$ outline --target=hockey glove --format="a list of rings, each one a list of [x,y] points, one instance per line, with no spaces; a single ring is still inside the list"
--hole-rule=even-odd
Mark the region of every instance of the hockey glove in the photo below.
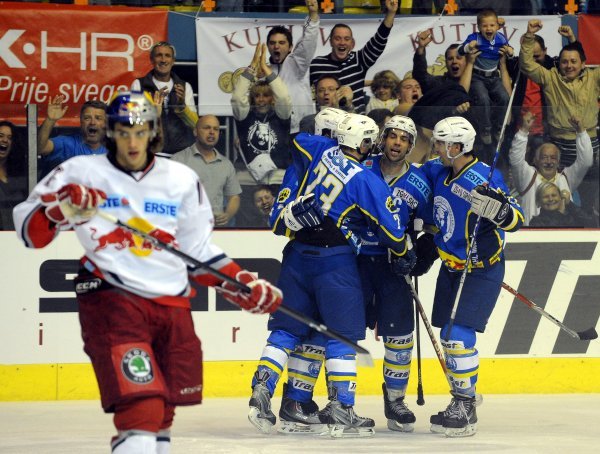
[[[404,276],[409,275],[416,263],[417,259],[415,251],[411,246],[404,255],[398,256],[388,249],[388,257],[391,269],[393,274],[400,277]]]
[[[293,231],[297,231],[307,227],[314,227],[320,225],[323,220],[323,213],[313,193],[301,197],[287,205],[284,209],[283,218],[286,226]]]
[[[173,235],[161,229],[155,228],[149,232],[149,235],[155,238],[159,241],[172,247],[178,250],[179,245]],[[161,245],[159,244],[154,246],[155,249],[160,249]]]
[[[438,250],[434,242],[434,235],[429,233],[425,233],[417,238],[415,246],[417,258],[416,263],[410,274],[412,276],[421,276],[428,271],[439,256]]]
[[[235,277],[237,281],[250,287],[251,292],[247,293],[241,290],[231,283],[225,282],[219,287],[215,288],[229,301],[252,313],[257,313],[261,314],[274,312],[278,309],[282,302],[283,296],[281,290],[263,279],[257,279],[253,274],[246,270],[242,270],[237,273]]]
[[[98,207],[104,203],[107,197],[103,191],[82,185],[72,184],[67,184],[55,193],[45,194],[41,196],[42,205],[46,206],[45,214],[48,219],[59,227],[65,226],[69,224],[81,224],[89,221],[96,213]]]
[[[513,216],[513,210],[506,196],[497,190],[479,185],[471,191],[471,211],[480,216],[489,220],[500,227],[507,226],[512,222]]]

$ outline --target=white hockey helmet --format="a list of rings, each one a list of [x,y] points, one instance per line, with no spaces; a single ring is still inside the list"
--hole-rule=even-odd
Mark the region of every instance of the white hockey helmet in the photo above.
[[[390,130],[395,129],[405,132],[409,135],[410,145],[407,154],[410,154],[416,145],[417,133],[416,127],[414,121],[408,117],[400,115],[395,115],[386,122],[379,136],[379,147],[383,150],[385,141]]]
[[[476,132],[471,123],[462,117],[454,116],[440,120],[435,126],[433,132],[433,139],[447,143],[446,144],[447,149],[452,144],[462,144],[463,146],[462,152],[454,158],[472,151],[475,139]]]
[[[315,135],[334,137],[336,136],[336,131],[339,124],[346,116],[348,113],[340,109],[330,107],[326,107],[317,113],[314,120],[315,122]]]
[[[337,132],[337,139],[339,144],[350,148],[359,152],[364,140],[368,140],[369,152],[376,143],[378,137],[379,129],[375,121],[367,116],[358,114],[347,114],[346,118],[338,125]]]
[[[121,123],[131,125],[141,125],[150,121],[151,137],[154,138],[158,131],[158,111],[151,96],[148,92],[134,91],[122,91],[115,94],[109,103],[107,110],[108,125],[106,135],[111,139],[114,135],[114,127],[116,123]]]

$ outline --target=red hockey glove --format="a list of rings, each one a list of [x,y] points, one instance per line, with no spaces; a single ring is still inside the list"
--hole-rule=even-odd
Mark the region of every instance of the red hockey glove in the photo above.
[[[98,207],[104,203],[107,197],[103,191],[82,185],[68,184],[55,193],[45,194],[41,196],[41,203],[46,206],[45,213],[46,217],[60,227],[69,224],[81,224],[90,220],[96,213]]]
[[[275,312],[281,304],[283,296],[281,290],[263,279],[257,279],[253,274],[246,270],[242,270],[237,273],[235,279],[241,283],[246,285],[252,289],[250,293],[244,292],[232,284],[225,282],[219,287],[215,287],[223,296],[223,297],[244,309],[250,312],[262,314]]]
[[[166,244],[171,246],[175,248],[179,248],[179,245],[176,240],[174,236],[167,232],[161,229],[155,228],[149,232],[149,235]],[[159,246],[154,248],[160,249],[160,244]]]

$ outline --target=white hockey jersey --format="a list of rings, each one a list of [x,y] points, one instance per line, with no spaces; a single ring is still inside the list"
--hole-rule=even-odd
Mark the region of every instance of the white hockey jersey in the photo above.
[[[107,195],[107,201],[100,209],[133,226],[147,225],[145,221],[175,237],[181,251],[218,269],[230,263],[230,259],[218,248],[211,244],[211,235],[214,222],[209,200],[195,172],[182,164],[162,158],[155,158],[144,171],[128,173],[119,169],[104,155],[75,157],[63,163],[38,184],[28,198],[14,209],[15,228],[18,235],[28,247],[44,247],[48,242],[48,230],[43,231],[39,222],[32,221],[41,206],[40,195],[55,192],[66,184],[73,183],[103,190]],[[89,222],[73,227],[89,261],[84,260],[95,273],[99,271],[107,282],[136,294],[170,304],[168,297],[187,296],[189,292],[188,269],[183,260],[164,250],[153,248],[150,243],[120,228],[99,216],[94,216]]]

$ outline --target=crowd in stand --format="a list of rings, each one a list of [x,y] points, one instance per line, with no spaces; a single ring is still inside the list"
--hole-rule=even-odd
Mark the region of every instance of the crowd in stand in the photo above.
[[[526,225],[552,227],[597,227],[599,188],[598,96],[600,92],[600,69],[586,67],[586,53],[569,26],[561,26],[557,32],[568,42],[557,57],[547,56],[544,40],[537,33],[544,26],[539,19],[529,20],[528,31],[522,38],[519,58],[499,29],[505,19],[491,9],[478,10],[477,20],[478,30],[461,43],[449,45],[445,53],[446,73],[438,77],[428,73],[426,49],[433,37],[428,29],[417,34],[412,75],[402,80],[391,70],[380,71],[369,81],[365,76],[385,50],[398,8],[385,1],[383,20],[366,43],[355,43],[351,27],[341,22],[330,29],[330,53],[316,56],[320,16],[317,0],[305,0],[308,13],[300,40],[294,44],[289,28],[271,27],[266,43],[258,44],[251,62],[235,84],[231,100],[236,135],[234,163],[218,149],[221,124],[215,115],[198,116],[191,86],[173,71],[177,52],[172,44],[163,41],[153,45],[149,55],[153,68],[148,74],[132,82],[131,89],[149,91],[160,110],[165,145],[161,155],[187,164],[200,175],[213,207],[216,227],[266,227],[266,218],[290,160],[289,143],[298,132],[314,132],[314,114],[326,106],[369,115],[380,125],[396,113],[413,118],[418,130],[418,142],[408,159],[418,164],[432,158],[431,131],[439,120],[451,115],[465,116],[477,128],[476,153],[479,159],[491,164],[503,130],[504,139],[498,164],[524,209]],[[98,101],[87,101],[80,110],[80,133],[52,136],[53,128],[67,112],[62,95],[50,99],[45,118],[38,131],[39,178],[43,177],[64,160],[76,155],[105,153],[106,106]],[[1,229],[11,229],[10,216],[4,216],[25,196],[24,170],[15,171],[15,127],[4,120],[0,124]],[[561,216],[548,216],[551,204],[545,204],[548,183],[552,183],[560,199]],[[514,89],[514,99],[508,125],[504,128],[504,114]],[[474,8],[491,2],[463,2],[465,13],[472,3]],[[552,2],[532,2],[544,13]],[[581,210],[587,217],[573,215]],[[587,2],[588,11],[595,3]]]

